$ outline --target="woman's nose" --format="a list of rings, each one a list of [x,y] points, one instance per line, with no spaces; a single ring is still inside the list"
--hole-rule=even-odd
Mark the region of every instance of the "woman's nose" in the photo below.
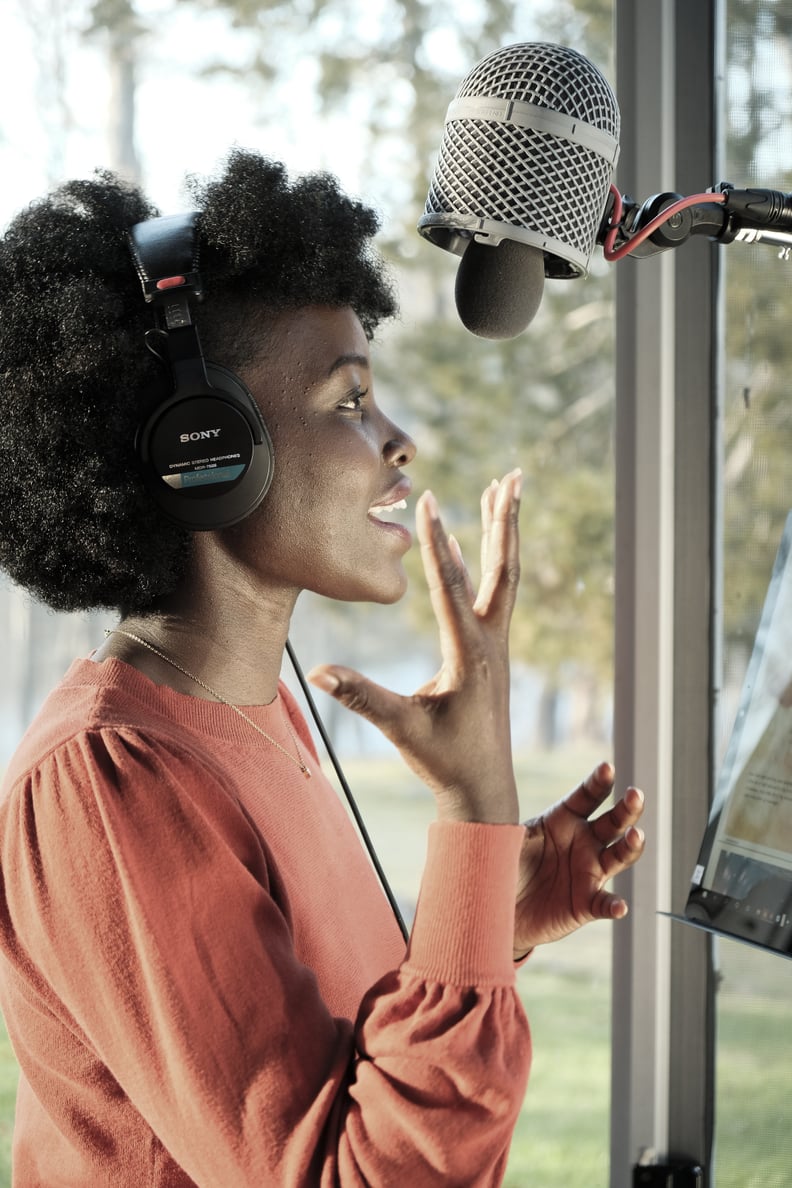
[[[394,467],[402,467],[409,464],[415,457],[417,448],[411,437],[396,426],[391,426],[391,434],[383,449],[383,455],[387,464]]]

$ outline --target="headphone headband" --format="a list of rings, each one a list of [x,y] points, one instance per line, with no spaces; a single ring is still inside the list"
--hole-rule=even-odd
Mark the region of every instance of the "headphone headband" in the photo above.
[[[198,267],[199,257],[198,222],[199,212],[192,211],[150,219],[132,226],[127,233],[130,248],[146,301],[161,303],[167,300],[169,293],[176,289],[191,293],[200,301],[203,297],[203,287]]]

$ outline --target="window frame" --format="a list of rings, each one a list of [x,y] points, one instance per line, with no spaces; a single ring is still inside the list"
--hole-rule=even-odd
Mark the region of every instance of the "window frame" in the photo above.
[[[682,911],[708,815],[713,785],[713,709],[716,686],[719,568],[719,322],[719,246],[698,239],[673,252],[616,266],[616,513],[614,753],[620,787],[635,782],[647,793],[646,826],[649,843],[642,864],[619,878],[620,890],[631,903],[631,916],[614,930],[612,1034],[611,1186],[624,1188],[632,1182],[632,1169],[641,1158],[683,1157],[703,1165],[705,1188],[709,1185],[714,1109],[714,986],[712,937],[657,913]],[[693,194],[717,182],[719,151],[722,6],[719,0],[659,0],[654,5],[615,0],[618,93],[622,115],[621,157],[616,176],[619,188],[640,200],[665,190]]]

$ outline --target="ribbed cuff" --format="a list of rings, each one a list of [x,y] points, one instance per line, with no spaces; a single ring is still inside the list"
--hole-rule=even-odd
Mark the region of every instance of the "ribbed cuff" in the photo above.
[[[524,826],[441,821],[430,825],[426,865],[405,964],[431,979],[461,985],[512,984],[515,977],[513,954],[515,906],[520,852],[525,833]]]

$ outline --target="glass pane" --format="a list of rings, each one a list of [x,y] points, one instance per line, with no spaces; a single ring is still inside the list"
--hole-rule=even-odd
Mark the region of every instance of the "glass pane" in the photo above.
[[[259,145],[296,171],[323,167],[340,175],[343,187],[380,207],[400,292],[403,320],[382,332],[374,350],[378,396],[388,414],[411,431],[420,449],[412,472],[416,493],[431,484],[476,578],[479,493],[491,478],[519,464],[524,469],[522,587],[514,628],[514,742],[523,816],[534,816],[611,755],[613,452],[613,271],[598,257],[587,282],[549,281],[536,322],[518,340],[490,343],[463,332],[453,307],[455,259],[422,244],[414,232],[448,100],[464,73],[495,45],[534,39],[569,45],[587,55],[613,80],[612,0],[560,0],[434,7],[382,1],[365,7],[365,19],[344,0],[318,5],[165,5],[159,0],[118,5],[157,25],[156,48],[140,62],[137,144],[147,188],[162,209],[173,209],[182,170],[210,171],[233,139]],[[535,954],[518,975],[536,1050],[531,1081],[505,1176],[507,1188],[589,1188],[607,1183],[610,1080],[610,925],[602,923]],[[81,39],[92,3],[73,0],[73,29],[57,21],[34,55],[36,15],[10,23],[7,43],[41,91],[36,135],[11,117],[1,139],[7,153],[0,221],[62,176],[86,175],[106,156],[97,94],[107,82],[103,43]],[[291,635],[304,669],[322,661],[342,661],[400,692],[410,692],[434,673],[438,652],[416,549],[409,596],[400,607],[342,606],[306,596],[299,603]],[[320,707],[390,882],[409,920],[418,894],[432,800],[374,728],[320,695]],[[23,728],[72,659],[98,646],[115,614],[72,617],[52,614],[7,584],[0,586],[0,637],[14,642],[6,658],[0,761],[6,763]],[[10,1183],[8,1150],[16,1071],[12,1053],[0,1042],[0,1188]],[[177,154],[162,133],[161,112],[171,98],[175,60],[188,62],[179,75],[180,95],[193,114]],[[271,40],[227,12],[275,10]],[[8,112],[36,111],[33,94],[23,101],[15,90]],[[115,79],[129,102],[133,70]],[[266,125],[262,134],[261,73],[266,79]],[[62,5],[42,0],[39,12],[57,15]],[[184,57],[197,27],[203,44]],[[87,108],[79,82],[91,78]],[[36,172],[28,157],[36,155],[48,177]],[[224,115],[219,139],[212,108]],[[310,30],[299,21],[315,9]]]
[[[792,994],[792,961],[745,946],[735,941],[717,940],[716,949],[719,976],[714,1184],[718,1188],[788,1188],[792,1155],[792,1142],[789,1131],[792,1118],[789,1090],[789,1070],[792,1059],[792,1035],[790,1025]]]
[[[734,244],[724,252],[726,275],[726,381],[724,414],[723,667],[718,723],[719,758],[724,757],[784,523],[792,505],[792,405],[789,382],[792,371],[792,346],[788,331],[791,308],[789,267],[771,246]],[[716,1128],[715,1183],[718,1188],[780,1188],[788,1184],[792,1153],[792,1108],[788,1094],[789,1034],[792,1017],[792,962],[723,939],[717,942],[720,978],[716,1064]],[[792,131],[792,66],[789,52],[792,12],[788,3],[729,1],[725,7],[728,46],[726,177],[739,187],[757,184],[781,190],[790,190],[789,144]],[[792,656],[785,680],[792,678]]]

